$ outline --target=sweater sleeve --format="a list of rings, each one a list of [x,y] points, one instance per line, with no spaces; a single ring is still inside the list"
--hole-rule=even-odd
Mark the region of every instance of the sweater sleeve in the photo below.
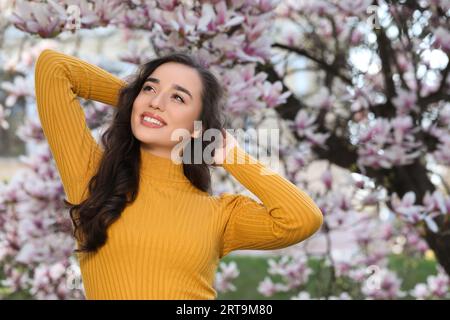
[[[231,174],[244,186],[260,199],[262,204],[245,195],[225,193],[220,196],[223,211],[224,223],[222,242],[219,257],[221,258],[234,250],[255,249],[267,250],[284,248],[300,242],[311,236],[319,229],[323,222],[323,216],[321,210],[307,194],[285,178],[278,174],[244,151],[240,146],[236,146],[228,153],[222,167]]]
[[[84,190],[91,176],[89,172],[96,156],[101,150],[88,127],[82,107],[77,97],[94,100],[116,106],[120,89],[126,82],[100,68],[74,57],[47,48],[38,57],[35,67],[35,89],[37,108],[42,128],[55,162],[65,191],[69,201],[77,203],[81,201],[81,194]]]

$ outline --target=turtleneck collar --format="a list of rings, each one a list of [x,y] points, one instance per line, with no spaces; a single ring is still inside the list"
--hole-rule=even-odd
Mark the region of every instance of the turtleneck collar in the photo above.
[[[155,181],[163,181],[180,182],[191,183],[189,179],[184,175],[183,167],[182,163],[178,164],[174,162],[169,158],[158,156],[148,151],[144,150],[142,146],[140,146],[141,162],[141,169],[140,173],[144,176],[148,177]]]

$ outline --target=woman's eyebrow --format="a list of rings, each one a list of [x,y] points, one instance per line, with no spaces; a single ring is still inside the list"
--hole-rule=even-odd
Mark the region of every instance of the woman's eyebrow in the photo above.
[[[191,99],[193,98],[191,93],[190,92],[190,91],[183,87],[179,85],[175,84],[172,86],[177,90],[184,92],[188,95],[189,95]],[[160,83],[159,79],[151,77],[148,77],[145,82],[150,81],[148,82]]]

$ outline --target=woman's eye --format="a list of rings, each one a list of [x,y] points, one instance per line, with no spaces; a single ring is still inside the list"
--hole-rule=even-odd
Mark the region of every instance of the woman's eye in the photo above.
[[[184,99],[180,96],[178,95],[174,95],[175,98],[179,98],[179,101],[183,103],[184,103]]]
[[[148,89],[153,89],[153,87],[148,85],[145,85],[143,88],[144,92],[145,91]]]

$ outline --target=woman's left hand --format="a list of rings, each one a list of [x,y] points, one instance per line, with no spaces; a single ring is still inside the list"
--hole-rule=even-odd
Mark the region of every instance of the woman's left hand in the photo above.
[[[228,132],[224,129],[222,129],[222,132],[225,137],[222,141],[223,141],[222,147],[220,148],[215,149],[214,160],[214,165],[217,166],[222,166],[224,162],[229,151],[230,151],[236,146],[238,146],[238,141]]]

